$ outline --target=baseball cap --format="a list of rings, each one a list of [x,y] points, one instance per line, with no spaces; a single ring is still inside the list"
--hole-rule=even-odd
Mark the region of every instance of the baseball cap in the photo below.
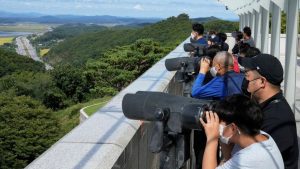
[[[260,54],[251,58],[241,57],[238,58],[238,61],[240,65],[247,69],[254,70],[256,70],[259,74],[267,79],[267,81],[274,85],[279,86],[283,80],[283,68],[279,60],[275,57],[269,54]]]

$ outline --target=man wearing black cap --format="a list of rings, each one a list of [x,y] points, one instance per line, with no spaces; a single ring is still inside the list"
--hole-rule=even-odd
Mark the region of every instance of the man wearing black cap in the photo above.
[[[264,114],[264,120],[262,130],[266,132],[272,136],[280,150],[284,161],[285,169],[298,169],[298,158],[299,154],[297,137],[295,117],[289,105],[281,92],[280,85],[283,80],[283,69],[281,64],[279,60],[275,57],[271,55],[267,54],[260,54],[252,58],[245,58],[239,57],[239,64],[245,68],[245,77],[248,83],[247,91],[251,93],[251,97],[257,101],[260,105]]]

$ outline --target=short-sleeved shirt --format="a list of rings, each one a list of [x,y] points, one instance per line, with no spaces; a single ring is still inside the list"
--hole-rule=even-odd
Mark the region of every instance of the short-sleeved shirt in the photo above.
[[[249,146],[239,150],[233,154],[231,158],[226,162],[222,165],[219,166],[215,169],[284,169],[284,166],[282,157],[280,152],[276,144],[270,135],[262,131],[261,130],[261,134],[268,136],[268,139],[264,141],[256,143],[254,143]]]
[[[253,38],[251,36],[250,39],[245,40],[244,38],[243,43],[246,43],[250,45],[250,47],[255,47],[255,43]]]
[[[270,134],[276,143],[282,155],[284,161],[285,169],[298,169],[298,162],[299,152],[297,136],[295,117],[289,105],[283,96],[281,91],[272,97],[267,100],[260,105],[264,114],[264,122],[263,120],[262,130]]]

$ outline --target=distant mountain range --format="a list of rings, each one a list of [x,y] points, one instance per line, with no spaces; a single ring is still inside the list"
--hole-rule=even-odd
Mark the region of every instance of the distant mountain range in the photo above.
[[[123,17],[111,16],[107,15],[97,16],[88,16],[66,15],[45,15],[37,13],[26,13],[22,14],[5,12],[0,11],[0,23],[8,23],[26,22],[47,23],[63,24],[74,23],[82,23],[87,24],[91,23],[96,24],[115,24],[119,25],[136,24],[154,23],[163,19],[159,18],[143,18]]]
[[[205,17],[193,18],[191,19],[195,22],[198,22],[203,23],[215,20],[220,20],[220,19],[213,16],[209,17]]]
[[[0,17],[3,18],[15,18],[19,17],[26,18],[30,18],[43,16],[43,14],[31,12],[32,13],[14,13],[2,11],[0,11]]]
[[[2,23],[11,24],[21,22],[29,22],[55,24],[68,24],[73,23],[96,24],[103,24],[126,25],[146,25],[158,22],[159,21],[163,19],[161,18],[144,18],[124,17],[112,16],[108,15],[94,16],[90,16],[68,15],[45,15],[37,13],[12,13],[8,12],[0,11],[0,24]],[[205,22],[213,20],[217,20],[218,18],[212,16],[210,17],[196,18],[192,19],[193,21],[198,22]]]

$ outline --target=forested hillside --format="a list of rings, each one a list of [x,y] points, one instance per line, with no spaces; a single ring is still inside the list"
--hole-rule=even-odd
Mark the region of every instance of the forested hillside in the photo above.
[[[0,48],[0,60],[1,58],[0,65],[0,77],[10,74],[14,72],[30,71],[37,72],[44,71],[45,69],[43,64],[39,62],[36,62],[29,58],[22,56],[21,56],[14,52],[7,50],[3,48]]]
[[[150,38],[164,46],[175,46],[180,43],[184,39],[189,36],[191,29],[191,22],[187,15],[183,14],[176,17],[171,17],[167,19],[152,25],[146,26],[142,28],[130,29],[111,29],[98,32],[82,34],[82,35],[72,38],[70,38],[61,43],[57,46],[51,49],[47,57],[50,64],[54,65],[58,63],[68,63],[72,65],[81,66],[89,59],[93,59],[100,58],[106,50],[119,46],[128,45],[134,42],[139,39]]]
[[[5,49],[0,49],[0,139],[0,169],[16,169],[23,168],[30,162],[36,158],[58,139],[59,129],[58,121],[55,117],[52,110],[47,108],[41,102],[43,95],[51,81],[48,81],[48,75],[45,71],[44,65],[31,59],[19,55],[14,52],[9,51]]]
[[[217,32],[221,32],[230,33],[236,30],[239,30],[239,24],[238,22],[234,22],[230,21],[221,20],[217,19],[219,20],[213,20],[205,23],[204,25],[206,30],[213,30]]]
[[[33,37],[31,37],[31,42],[35,45],[43,45],[40,47],[48,48],[52,47],[53,44],[56,44],[57,41],[62,40],[80,35],[80,34],[90,32],[96,32],[100,31],[105,30],[108,28],[104,26],[101,26],[92,24],[88,25],[84,24],[77,23],[79,24],[68,24],[62,25],[57,27],[51,31],[47,32],[42,36],[39,36],[33,35]]]

